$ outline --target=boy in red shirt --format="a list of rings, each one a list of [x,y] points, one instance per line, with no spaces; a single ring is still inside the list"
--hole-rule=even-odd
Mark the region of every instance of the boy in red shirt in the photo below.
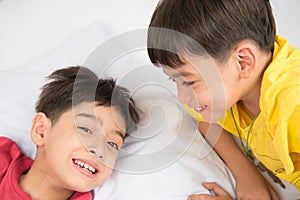
[[[82,67],[70,67],[56,71],[48,77],[51,81],[44,86],[36,106],[37,113],[32,122],[31,137],[37,148],[36,157],[34,161],[22,153],[14,142],[7,138],[0,136],[0,155],[1,159],[0,172],[0,193],[1,199],[68,199],[77,200],[93,198],[92,190],[105,182],[111,174],[117,154],[127,133],[131,131],[139,120],[138,111],[133,101],[130,97],[127,89],[117,86],[113,79],[100,79],[89,69]]]

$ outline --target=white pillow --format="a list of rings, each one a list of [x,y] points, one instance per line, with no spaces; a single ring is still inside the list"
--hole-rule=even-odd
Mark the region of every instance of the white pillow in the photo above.
[[[140,199],[153,200],[184,200],[193,193],[210,193],[200,184],[204,181],[215,181],[225,188],[234,197],[234,181],[231,174],[218,156],[206,142],[198,131],[196,124],[177,101],[176,86],[160,69],[153,66],[148,58],[146,50],[146,36],[147,29],[140,29],[114,36],[95,49],[85,61],[85,65],[91,67],[101,76],[110,76],[117,77],[118,84],[125,86],[133,92],[133,97],[145,114],[138,129],[127,137],[124,145],[119,155],[118,160],[111,178],[101,187],[96,190],[96,199],[117,200],[136,200]]]
[[[34,158],[35,152],[35,147],[31,141],[29,134],[32,118],[35,114],[34,105],[37,100],[39,90],[44,83],[45,77],[56,69],[72,65],[83,65],[91,68],[100,76],[111,76],[118,77],[118,83],[127,87],[133,92],[133,96],[145,114],[144,121],[137,131],[127,138],[124,149],[120,155],[116,169],[110,179],[102,187],[95,189],[95,199],[121,199],[130,200],[139,198],[142,193],[148,199],[186,199],[187,195],[197,192],[208,193],[201,185],[202,180],[218,182],[232,193],[234,183],[228,170],[219,158],[206,144],[189,117],[177,102],[175,95],[175,85],[158,69],[150,65],[145,49],[145,41],[137,42],[136,46],[142,45],[143,49],[128,53],[127,49],[133,48],[124,41],[126,35],[116,36],[119,40],[114,37],[110,38],[106,32],[106,28],[101,22],[93,24],[41,57],[29,62],[4,70],[0,71],[0,89],[1,93],[0,116],[0,133],[13,139],[27,155]],[[145,35],[139,35],[145,33],[145,29],[137,34],[145,39]],[[107,45],[106,52],[98,51]],[[110,49],[115,47],[116,51],[109,51]]]

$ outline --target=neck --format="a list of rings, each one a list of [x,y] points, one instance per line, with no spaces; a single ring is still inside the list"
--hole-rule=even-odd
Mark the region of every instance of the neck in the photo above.
[[[36,167],[34,162],[31,168],[28,172],[27,174],[22,175],[19,181],[20,188],[31,196],[32,199],[40,199],[44,200],[57,199],[67,199],[75,192],[73,191],[67,190],[64,188],[60,188],[51,183],[50,179],[44,174],[46,173]]]
[[[272,59],[272,54],[271,52],[266,54],[261,54],[261,55],[258,60],[261,62],[258,62],[256,66],[257,70],[253,73],[253,78],[249,79],[247,83],[245,84],[248,86],[243,97],[239,100],[240,104],[249,115],[249,116],[253,118],[259,113],[260,109],[259,103],[261,86],[263,75],[266,69],[269,65]]]

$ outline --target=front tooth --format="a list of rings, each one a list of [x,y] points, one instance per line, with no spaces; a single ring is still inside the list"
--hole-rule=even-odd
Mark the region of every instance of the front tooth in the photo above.
[[[86,169],[94,173],[95,173],[96,169],[88,165],[88,164],[78,160],[73,161],[78,165],[81,166],[81,167]]]
[[[95,172],[95,169],[94,168],[90,166],[89,169],[90,171]]]
[[[84,166],[84,168],[89,169],[89,165],[85,163]]]

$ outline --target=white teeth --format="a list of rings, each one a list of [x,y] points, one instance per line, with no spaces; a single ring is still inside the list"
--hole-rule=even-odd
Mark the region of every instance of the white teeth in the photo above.
[[[195,110],[200,111],[204,110],[207,106],[206,105],[204,106],[199,106],[195,107]]]
[[[97,172],[96,171],[96,169],[91,166],[88,165],[88,164],[78,160],[74,160],[74,163],[81,167],[82,168],[84,168],[88,170],[93,173]]]
[[[90,172],[91,170],[94,174],[95,170],[94,168],[90,166],[89,168]]]

